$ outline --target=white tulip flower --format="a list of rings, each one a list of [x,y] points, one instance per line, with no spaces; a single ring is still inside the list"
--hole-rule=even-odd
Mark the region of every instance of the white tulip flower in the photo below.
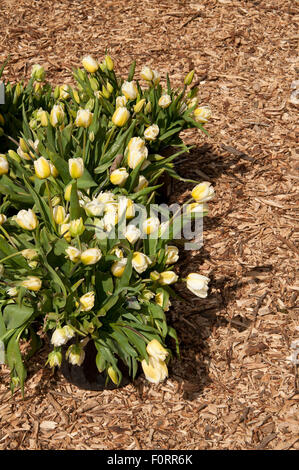
[[[35,230],[38,225],[38,220],[35,213],[30,209],[26,210],[24,209],[20,211],[19,211],[15,218],[16,223],[21,227],[24,229],[29,230]]]
[[[144,272],[149,266],[152,263],[149,257],[146,255],[140,252],[134,252],[132,262],[133,268],[140,274]]]
[[[214,197],[215,193],[215,191],[213,187],[210,182],[202,182],[193,188],[191,194],[193,198],[196,202],[201,203],[209,201]]]
[[[186,280],[187,288],[194,294],[198,297],[202,298],[206,298],[207,297],[208,289],[208,284],[210,280],[208,277],[201,275],[197,273],[191,273],[187,276]]]
[[[144,132],[144,138],[147,140],[152,141],[156,139],[159,133],[159,128],[157,124],[153,124],[147,128]]]

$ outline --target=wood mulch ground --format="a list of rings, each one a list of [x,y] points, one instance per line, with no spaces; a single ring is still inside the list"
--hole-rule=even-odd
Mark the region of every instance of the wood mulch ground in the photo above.
[[[78,65],[83,55],[89,53],[102,58],[107,46],[119,69],[124,74],[134,57],[138,62],[138,72],[145,63],[169,75],[178,84],[191,68],[196,68],[202,104],[211,104],[214,116],[208,126],[209,139],[196,131],[186,132],[185,141],[197,147],[179,164],[178,169],[184,176],[213,181],[218,196],[210,203],[210,214],[204,224],[204,247],[198,252],[181,252],[180,274],[195,270],[212,278],[208,299],[190,299],[190,294],[181,285],[180,292],[187,300],[175,303],[169,317],[178,331],[181,341],[182,361],[173,361],[168,381],[154,387],[140,377],[135,383],[116,391],[86,392],[69,385],[58,372],[54,377],[44,365],[47,353],[46,346],[36,357],[36,363],[30,366],[24,401],[18,393],[12,398],[8,389],[8,371],[2,367],[0,379],[0,449],[299,449],[298,428],[298,387],[294,365],[287,362],[291,342],[299,336],[299,322],[296,308],[299,286],[296,276],[298,257],[298,156],[295,145],[298,129],[296,123],[298,108],[289,101],[292,82],[298,78],[298,10],[293,0],[203,0],[199,1],[159,0],[68,1],[64,0],[2,0],[0,15],[0,61],[12,54],[6,74],[12,81],[29,75],[32,64],[38,62],[46,65],[49,77],[55,84],[71,81],[71,68]],[[185,201],[192,186],[179,183],[172,200]]]

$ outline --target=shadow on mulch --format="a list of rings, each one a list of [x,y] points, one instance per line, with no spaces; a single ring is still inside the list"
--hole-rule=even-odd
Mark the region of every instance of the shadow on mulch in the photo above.
[[[209,367],[212,359],[207,340],[216,331],[218,327],[227,325],[242,332],[251,326],[251,322],[243,316],[235,315],[232,319],[226,314],[228,305],[235,300],[237,291],[247,285],[247,281],[241,280],[232,276],[224,276],[216,280],[214,276],[215,268],[209,272],[210,284],[210,289],[217,292],[211,294],[199,304],[189,300],[187,289],[179,292],[185,302],[175,307],[174,319],[170,323],[176,328],[180,341],[181,359],[174,362],[170,368],[170,375],[182,383],[183,398],[193,401],[203,394],[205,388],[213,382],[209,375]],[[209,181],[213,184],[224,174],[232,177],[238,185],[243,182],[241,178],[243,174],[250,170],[255,159],[232,147],[219,147],[215,149],[210,145],[204,145],[193,149],[184,157],[175,164],[176,170],[182,177],[203,181]],[[196,254],[182,250],[180,254],[180,273],[182,277],[190,271],[190,264],[200,266],[206,261],[210,261],[212,266],[214,264],[209,251],[203,246]],[[178,182],[172,183],[168,189],[169,203],[176,202],[178,197],[185,191],[194,187],[193,183]],[[222,225],[231,211],[230,207],[221,215],[205,217],[203,231],[208,232]],[[272,270],[272,265],[255,267],[251,270],[259,269],[269,272]],[[228,348],[226,352],[226,358],[229,368],[231,357],[231,352]],[[250,276],[250,272],[241,274],[243,276]],[[230,246],[225,255],[229,257]],[[237,190],[242,193],[242,188]]]
[[[221,326],[229,325],[239,331],[243,331],[249,327],[251,323],[248,319],[238,316],[231,318],[225,317],[225,312],[230,302],[234,301],[236,292],[248,283],[227,276],[214,280],[213,268],[209,274],[211,280],[210,286],[215,292],[201,302],[199,308],[195,308],[198,304],[190,301],[187,290],[178,293],[183,297],[184,302],[178,306],[174,301],[174,311],[169,312],[170,324],[176,329],[180,342],[180,359],[176,359],[169,364],[169,375],[180,383],[184,399],[191,401],[201,396],[206,388],[213,382],[209,375],[209,367],[212,359],[208,345],[207,339]],[[224,174],[234,176],[237,182],[242,182],[235,174],[239,175],[249,170],[248,162],[254,162],[254,159],[235,149],[231,150],[218,148],[213,150],[211,145],[205,145],[194,149],[185,157],[176,164],[176,171],[180,173],[181,163],[184,164],[184,177],[201,181],[206,180],[214,182]],[[43,371],[38,389],[38,394],[47,394],[50,388],[55,387],[61,376],[57,371],[53,374],[51,370],[40,364]],[[189,184],[171,181],[171,185],[166,194],[160,194],[161,199],[171,202],[177,202],[177,197],[189,188]],[[219,216],[209,216],[205,218],[204,231],[209,231],[222,225],[230,211],[230,209]],[[210,254],[203,246],[196,254],[192,253],[192,264],[200,265],[206,260],[211,261]],[[190,252],[182,250],[180,257],[180,271],[182,275],[189,270],[190,258]],[[39,359],[46,358],[50,349],[49,345],[46,341]],[[227,351],[226,363],[230,364],[230,352]],[[265,270],[271,271],[272,266],[264,266]],[[171,340],[170,345],[174,351],[175,347]],[[32,375],[37,371],[31,370],[28,375]],[[137,378],[138,389],[142,386]],[[194,186],[191,182],[190,189]]]
[[[234,300],[236,291],[248,283],[235,281],[227,276],[217,280],[213,280],[213,274],[211,274],[211,287],[217,289],[217,292],[210,295],[205,309],[205,299],[198,307],[184,296],[188,293],[180,291],[179,295],[183,296],[184,302],[179,305],[174,304],[176,313],[172,316],[176,316],[175,320],[170,320],[170,324],[176,329],[180,342],[180,351],[181,357],[170,364],[170,376],[182,384],[180,389],[183,393],[183,398],[190,401],[194,400],[203,394],[204,390],[213,382],[209,375],[209,368],[212,358],[208,344],[208,338],[221,326],[229,326],[236,329],[240,332],[244,331],[251,326],[251,322],[247,319],[238,315],[231,318],[222,314],[226,309],[229,303]],[[227,350],[226,360],[229,368],[231,357],[231,351]]]

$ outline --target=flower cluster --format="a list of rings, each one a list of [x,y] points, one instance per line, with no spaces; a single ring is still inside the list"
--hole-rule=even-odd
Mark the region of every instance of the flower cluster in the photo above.
[[[47,82],[44,68],[38,64],[33,67],[31,78],[27,86],[6,84],[6,100],[0,115],[0,305],[0,340],[4,342],[8,364],[11,371],[12,389],[17,382],[23,387],[26,373],[19,346],[20,339],[30,340],[33,348],[40,346],[38,331],[41,327],[50,334],[53,348],[46,361],[51,367],[60,366],[63,359],[63,346],[68,346],[64,358],[74,365],[84,364],[86,342],[93,341],[97,351],[96,364],[100,373],[104,372],[118,386],[122,379],[120,360],[134,378],[140,365],[149,382],[158,383],[168,376],[167,364],[171,357],[171,351],[167,346],[169,337],[174,339],[178,352],[178,341],[175,330],[168,324],[167,317],[176,282],[182,282],[198,298],[207,297],[209,278],[198,273],[191,273],[182,280],[176,266],[180,253],[174,241],[174,224],[184,225],[186,219],[202,218],[207,212],[207,203],[214,195],[214,189],[209,182],[197,183],[191,193],[192,198],[184,204],[184,216],[163,221],[161,215],[150,210],[163,183],[163,173],[182,179],[176,174],[173,161],[188,149],[180,137],[181,130],[196,128],[202,131],[211,114],[208,106],[199,106],[196,86],[191,87],[194,71],[188,74],[181,89],[174,90],[167,76],[167,88],[162,87],[160,74],[146,65],[142,68],[139,81],[135,77],[135,61],[131,66],[127,80],[117,77],[113,59],[107,54],[101,63],[91,56],[83,57],[82,67],[74,71],[77,86],[62,84],[54,88]],[[164,156],[164,149],[174,148],[171,156]]]

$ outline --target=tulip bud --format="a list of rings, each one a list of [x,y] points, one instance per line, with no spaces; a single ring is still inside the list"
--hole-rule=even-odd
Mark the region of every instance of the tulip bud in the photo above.
[[[106,84],[107,91],[111,94],[114,90],[114,89],[110,82],[108,80],[107,82],[107,86]]]
[[[121,88],[122,94],[129,100],[135,100],[137,96],[138,92],[138,90],[134,81],[124,81]]]
[[[28,230],[34,230],[38,225],[38,220],[35,213],[30,209],[26,210],[24,209],[20,211],[19,211],[15,218],[16,223],[22,228]]]
[[[126,219],[130,219],[134,217],[135,215],[135,207],[134,203],[131,199],[127,199],[126,217]]]
[[[150,274],[150,279],[155,282],[156,281],[160,279],[160,273],[157,271],[152,271]]]
[[[191,98],[193,99],[188,100],[188,107],[189,109],[195,106],[197,106],[198,102],[198,98],[196,97]]]
[[[144,138],[147,140],[151,141],[155,140],[159,133],[159,129],[158,125],[154,124],[150,126],[144,131]]]
[[[171,103],[171,99],[170,95],[166,94],[165,94],[161,96],[158,102],[158,105],[164,109],[168,107],[169,107],[170,103]]]
[[[63,223],[65,224],[60,224],[60,234],[63,235],[63,236],[67,242],[70,242],[71,240],[71,235],[69,231],[70,224],[68,223]]]
[[[121,127],[125,125],[127,122],[130,116],[130,112],[128,111],[126,107],[118,107],[115,111],[112,117],[112,121],[114,125]]]
[[[85,56],[82,61],[82,64],[86,71],[90,72],[88,73],[93,73],[97,71],[99,67],[99,65],[98,63],[92,56],[88,55],[89,56]]]
[[[151,261],[149,257],[144,254],[140,252],[135,252],[133,253],[132,264],[134,269],[140,274],[144,272],[149,266],[151,263]]]
[[[214,189],[210,182],[202,182],[193,188],[191,194],[193,198],[196,202],[201,203],[206,202],[210,200],[214,197],[215,193]]]
[[[22,86],[18,83],[17,84],[14,91],[13,104],[16,104],[18,99],[21,94],[23,90]]]
[[[105,215],[103,219],[104,227],[105,230],[107,231],[111,231],[113,228],[118,222],[118,211],[114,208],[112,207]]]
[[[50,169],[51,175],[55,178],[57,178],[59,174],[56,167],[50,162]]]
[[[68,349],[66,353],[66,357],[71,364],[74,365],[81,366],[84,361],[85,357],[85,353],[83,349],[80,345],[74,344],[68,348]]]
[[[70,225],[69,230],[72,237],[74,237],[82,235],[85,229],[85,228],[82,217],[78,218],[80,219],[72,220],[70,223]]]
[[[177,282],[178,278],[178,276],[172,271],[166,271],[161,273],[160,274],[159,283],[162,285],[168,285]]]
[[[18,291],[16,287],[11,287],[13,288],[9,288],[7,291],[7,295],[9,295],[11,297],[16,297],[18,295]]]
[[[179,251],[177,247],[175,246],[173,246],[169,245],[171,246],[166,246],[165,255],[166,253],[166,264],[173,264],[178,261],[179,257]]]
[[[20,138],[19,141],[19,146],[23,152],[29,152],[29,148],[27,144],[23,138]]]
[[[104,98],[109,99],[111,93],[110,93],[104,85],[102,85],[102,89],[101,93]]]
[[[40,64],[35,64],[32,68],[31,77],[40,82],[44,81],[45,77],[45,71],[44,67],[39,65]]]
[[[1,225],[6,222],[7,218],[6,215],[2,214],[0,214],[0,225]]]
[[[192,293],[201,298],[205,298],[207,297],[208,289],[208,284],[210,280],[208,277],[201,275],[197,273],[190,273],[187,277],[186,279],[187,287]]]
[[[171,303],[168,298],[168,300],[165,306],[163,308],[164,302],[164,295],[162,292],[158,292],[155,297],[155,301],[158,305],[162,307],[164,311],[168,311],[171,305]]]
[[[81,254],[81,262],[86,265],[90,265],[95,264],[101,259],[102,255],[102,253],[100,249],[96,248],[90,248],[86,250]]]
[[[145,99],[141,99],[138,103],[135,104],[133,108],[135,113],[137,114],[138,113],[141,111],[144,105],[146,100]]]
[[[151,68],[147,66],[144,66],[142,69],[140,74],[142,79],[143,79],[147,81],[152,81],[154,77],[154,74]]]
[[[159,229],[160,223],[159,219],[156,217],[150,217],[143,222],[142,228],[145,234],[146,233],[148,235],[154,233]]]
[[[8,153],[9,157],[18,162],[22,161],[21,160],[20,156],[14,151],[12,150],[8,150]],[[0,155],[0,173],[1,171],[1,157],[3,157],[3,155]]]
[[[51,201],[53,207],[57,206],[60,202],[61,200],[62,199],[58,196],[54,196]]]
[[[73,179],[77,179],[81,177],[83,175],[84,169],[84,163],[82,158],[71,158],[73,159],[69,159],[68,164],[69,162],[69,171],[70,175]]]
[[[20,146],[19,148],[18,146],[17,150],[17,154],[23,159],[28,161],[32,161],[32,159],[28,153],[23,151]]]
[[[26,259],[32,261],[32,260],[36,260],[38,257],[38,252],[36,250],[32,249],[25,249],[23,250],[22,251],[22,256]]]
[[[29,123],[29,125],[30,129],[34,130],[37,129],[38,125],[38,123],[36,119],[31,119]]]
[[[116,261],[112,264],[111,269],[112,274],[116,277],[120,277],[123,275],[127,262],[127,258],[121,258],[120,260]]]
[[[94,77],[89,77],[89,79],[90,85],[93,91],[97,91],[99,88],[99,84],[96,78]]]
[[[152,109],[151,102],[149,101],[146,105],[144,111],[145,114],[149,114],[150,113]]]
[[[95,135],[93,131],[91,132],[89,132],[88,137],[90,142],[94,142],[95,138]]]
[[[68,340],[65,330],[62,328],[57,328],[53,333],[51,339],[51,344],[52,344],[56,347],[63,346],[61,345],[65,344]]]
[[[40,122],[43,127],[47,127],[48,125],[48,116],[46,111],[43,110],[38,113],[37,117],[40,121]]]
[[[69,90],[69,85],[65,84],[59,87],[59,99],[62,100],[68,99],[70,97]]]
[[[36,176],[40,179],[45,179],[49,177],[51,173],[50,163],[44,157],[40,157],[38,160],[34,161],[34,165],[35,171]]]
[[[139,178],[138,185],[134,188],[134,192],[136,193],[147,187],[149,183],[147,179],[142,175],[140,175]]]
[[[57,100],[59,98],[60,92],[60,87],[57,85],[54,90],[54,91],[53,95],[55,100]]]
[[[194,76],[195,71],[193,70],[189,72],[186,76],[184,82],[184,84],[188,86],[189,85],[191,84]]]
[[[127,103],[127,98],[124,96],[118,96],[116,99],[116,108],[123,107],[125,107]]]
[[[79,110],[78,110],[75,122],[75,125],[79,127],[83,127],[86,128],[90,126],[92,121],[93,115],[88,109],[81,109]]]
[[[153,70],[153,74],[154,76],[152,82],[153,80],[154,85],[158,85],[160,81],[160,75],[157,71]]]
[[[80,105],[80,99],[78,91],[74,89],[73,91],[73,95],[74,99],[78,105],[79,103]]]
[[[203,106],[195,109],[193,112],[195,120],[200,123],[206,123],[211,117],[211,109],[207,106]]]
[[[102,215],[104,210],[104,204],[99,202],[98,200],[93,200],[84,205],[84,209],[87,215],[97,217]]]
[[[78,76],[80,80],[84,81],[86,77],[86,73],[85,70],[79,69],[78,67],[77,71],[76,71]],[[82,88],[81,84],[78,84],[78,87],[81,92],[83,88]]]
[[[5,120],[2,114],[0,112],[0,125],[4,126],[5,122]]]
[[[108,70],[111,71],[114,69],[114,63],[112,59],[109,55],[106,55],[105,58],[105,63]]]
[[[131,169],[135,169],[139,164],[147,158],[148,154],[148,150],[143,139],[134,137],[135,138],[130,139],[128,146],[129,151],[128,152],[127,158],[128,164]]]
[[[29,290],[36,292],[40,290],[42,285],[42,281],[37,277],[33,276],[29,276],[28,278],[23,281],[22,280],[21,286],[26,288]]]
[[[158,340],[154,339],[147,344],[147,345],[146,349],[148,354],[153,357],[157,360],[165,361],[165,360],[169,353],[168,352],[160,343]]]
[[[119,168],[115,170],[110,174],[110,179],[111,183],[115,185],[122,186],[124,185],[129,175],[125,168]]]
[[[1,154],[0,157],[0,175],[3,175],[8,173],[9,169],[9,164],[7,160],[5,155]]]
[[[73,338],[75,336],[75,332],[73,328],[69,325],[65,325],[63,328],[64,331],[68,340]]]
[[[56,127],[62,124],[64,120],[64,115],[65,117],[64,111],[61,105],[54,105],[51,111],[50,116],[50,122],[53,127]]]
[[[71,195],[72,185],[70,182],[70,184],[66,186],[64,194],[64,198],[66,201],[70,201]]]
[[[53,352],[49,353],[47,363],[49,363],[50,367],[52,368],[56,366],[60,367],[61,365],[62,359],[62,355],[60,351],[51,351]]]
[[[111,250],[111,254],[115,256],[120,259],[122,259],[124,257],[122,249],[121,249],[117,247],[116,247]]]
[[[148,362],[145,361],[147,360],[142,360],[141,364],[146,378],[149,382],[157,384],[165,379],[168,375],[168,370],[166,365],[164,361],[158,360],[157,360],[153,357],[150,356]]]
[[[105,191],[107,192],[100,192],[96,199],[97,201],[103,204],[106,204],[113,203],[116,199],[115,195],[111,192]]]
[[[129,243],[133,244],[139,239],[141,235],[141,231],[135,225],[131,224],[129,224],[126,229],[125,234],[126,239],[130,242]]]
[[[110,378],[115,385],[117,385],[119,381],[117,372],[116,372],[112,366],[110,366],[107,370],[107,372]]]
[[[152,299],[154,297],[154,293],[151,291],[147,289],[145,289],[142,291],[142,295],[139,297],[143,300],[147,300],[147,301]]]
[[[5,270],[4,268],[4,265],[2,264],[0,264],[0,279],[3,275]]]
[[[89,292],[80,297],[79,302],[80,300],[80,307],[81,311],[90,311],[94,306],[95,299],[95,295],[94,292]]]
[[[80,261],[81,259],[81,251],[74,247],[70,246],[66,249],[66,251],[67,255],[71,261],[76,263]]]

